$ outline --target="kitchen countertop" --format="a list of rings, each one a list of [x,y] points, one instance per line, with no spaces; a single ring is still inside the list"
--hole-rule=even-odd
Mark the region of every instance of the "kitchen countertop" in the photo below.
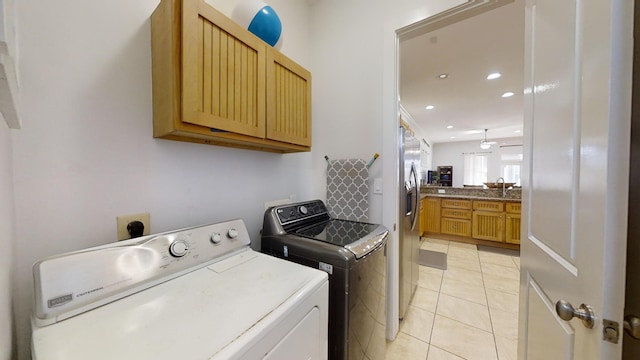
[[[502,197],[502,189],[487,189],[477,188],[461,187],[422,186],[420,192],[422,197],[427,196],[445,198],[453,198],[475,200],[490,200],[499,201],[520,202],[522,193],[521,188],[511,188],[506,190],[506,196]]]
[[[476,200],[496,201],[515,202],[521,202],[521,199],[515,198],[490,197],[481,196],[467,195],[463,195],[441,194],[427,194],[421,193],[421,199],[426,197],[447,198],[461,199]]]

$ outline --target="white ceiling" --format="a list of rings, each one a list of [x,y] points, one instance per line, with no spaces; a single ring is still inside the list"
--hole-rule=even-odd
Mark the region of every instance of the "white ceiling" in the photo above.
[[[432,143],[459,141],[480,140],[484,138],[484,128],[488,129],[487,139],[522,136],[516,130],[523,130],[523,117],[524,0],[517,1],[400,43],[400,96],[402,105],[425,132],[425,137]],[[485,80],[488,74],[496,71],[502,73],[502,77],[495,80]],[[505,99],[500,96],[507,91],[515,92],[514,96]],[[447,79],[441,80],[436,77],[443,72],[450,75]],[[425,105],[435,105],[434,110],[426,110]],[[466,133],[475,130],[481,133],[472,134]],[[447,129],[447,125],[453,125],[453,129]]]

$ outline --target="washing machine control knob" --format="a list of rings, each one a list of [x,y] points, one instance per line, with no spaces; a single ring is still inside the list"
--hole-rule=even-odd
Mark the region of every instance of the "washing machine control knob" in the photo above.
[[[189,247],[188,243],[184,240],[179,239],[172,242],[169,247],[169,251],[172,256],[177,257],[182,257],[188,253]]]
[[[215,243],[213,244],[218,244],[222,241],[222,237],[220,233],[213,233],[211,236],[211,242]]]
[[[308,214],[308,210],[306,206],[303,205],[298,208],[299,211],[301,213],[299,214],[306,215]]]
[[[233,239],[237,238],[239,234],[237,230],[238,229],[233,228],[231,229],[229,229],[227,235],[228,238]]]

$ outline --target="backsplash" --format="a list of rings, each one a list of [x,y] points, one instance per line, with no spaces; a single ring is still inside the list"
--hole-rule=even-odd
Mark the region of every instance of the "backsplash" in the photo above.
[[[502,189],[490,189],[468,188],[445,187],[433,186],[421,186],[420,192],[423,194],[449,195],[460,196],[468,196],[490,198],[502,198]],[[507,189],[505,198],[510,199],[521,199],[521,188],[514,188],[510,189]],[[439,193],[438,190],[445,190],[445,193]]]

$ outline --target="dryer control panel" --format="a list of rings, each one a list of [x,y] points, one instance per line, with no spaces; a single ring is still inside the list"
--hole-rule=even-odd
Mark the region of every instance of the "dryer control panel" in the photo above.
[[[51,257],[38,261],[34,266],[35,306],[34,319],[38,325],[47,325],[78,314],[179,276],[199,268],[212,264],[240,251],[249,250],[250,239],[244,222],[240,219],[224,222],[182,229],[128,240]]]

